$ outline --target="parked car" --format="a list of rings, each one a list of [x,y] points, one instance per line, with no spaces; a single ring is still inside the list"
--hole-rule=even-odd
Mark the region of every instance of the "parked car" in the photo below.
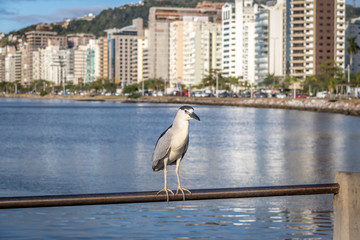
[[[212,95],[211,91],[206,89],[204,90],[196,90],[194,93],[193,91],[191,95],[197,97],[211,97]]]
[[[197,90],[191,94],[193,95],[191,96],[197,97],[201,97],[202,91],[198,90]]]
[[[250,98],[251,97],[251,93],[249,92],[245,92],[241,94],[241,97],[244,98]]]
[[[144,96],[151,96],[152,95],[150,91],[146,90],[144,92]]]
[[[330,95],[326,92],[328,91],[323,91],[321,92],[317,92],[316,97],[319,98],[325,98],[329,96]]]
[[[229,93],[225,92],[218,94],[218,97],[224,98],[229,96]]]
[[[260,93],[256,92],[254,94],[253,92],[253,97],[260,98],[267,98],[268,96],[268,94],[263,92]]]
[[[152,96],[163,96],[163,93],[160,91],[153,91],[152,94]]]
[[[296,93],[296,98],[306,98],[309,96],[307,94],[299,93],[297,95]]]
[[[277,93],[276,96],[276,98],[281,98],[282,99],[287,97],[286,94],[282,93]]]
[[[211,97],[211,91],[209,90],[203,90],[201,94],[201,97]]]

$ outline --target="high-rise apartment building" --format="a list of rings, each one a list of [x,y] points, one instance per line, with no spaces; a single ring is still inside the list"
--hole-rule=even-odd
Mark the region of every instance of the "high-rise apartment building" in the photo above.
[[[138,39],[141,38],[142,39],[144,35],[143,25],[143,21],[141,18],[133,19],[133,24],[125,27],[121,29],[112,29],[106,30],[107,34],[108,42],[109,63],[108,66],[109,78],[113,80],[116,83],[120,84],[122,88],[128,85],[133,84],[138,82],[138,75],[136,70],[138,65],[137,61],[138,51]]]
[[[91,34],[81,33],[76,33],[72,34],[68,34],[67,36],[68,46],[70,48],[76,47],[80,45],[85,45],[89,44],[90,40],[96,38],[95,35]]]
[[[94,81],[99,77],[100,73],[100,52],[99,41],[94,39],[91,39],[87,45],[86,52],[86,68],[85,83],[90,83]]]
[[[184,16],[195,16],[200,17],[204,16],[208,17],[210,22],[214,22],[221,23],[221,8],[224,3],[207,3],[198,5],[196,8],[178,8],[156,7],[150,8],[149,17],[149,78],[156,78],[169,79],[170,75],[169,76],[170,68],[169,63],[170,55],[169,57],[170,28],[170,24],[175,21],[182,21]]]
[[[320,70],[320,64],[334,61],[339,67],[344,68],[345,56],[345,0],[291,0],[290,5],[291,12],[290,23],[291,34],[290,41],[290,75],[303,80],[306,76],[316,75]]]
[[[5,48],[0,48],[0,82],[6,81],[5,80],[5,58],[6,54],[5,52]]]
[[[16,50],[14,46],[5,46],[7,47],[0,48],[0,82],[7,81],[9,81],[10,77],[10,73],[12,77],[11,78],[13,82],[15,74],[12,70],[12,73],[9,72],[9,67],[11,67],[13,71],[14,69],[14,62],[18,63],[20,60],[20,64],[21,62],[21,52],[17,51]],[[21,78],[21,67],[20,69],[20,80]],[[11,55],[11,58],[8,57],[8,55]],[[11,64],[8,62],[11,61]],[[17,60],[14,59],[16,58]]]
[[[5,64],[4,62],[5,70],[5,81],[9,82],[13,82],[17,81],[21,82],[21,53],[18,51],[17,50],[15,54],[7,54],[7,56],[5,58]]]
[[[258,5],[252,0],[236,0],[235,5],[229,4],[224,5],[222,11],[222,27],[223,31],[222,42],[223,52],[222,59],[222,71],[224,76],[229,77],[240,77],[242,81],[247,81],[251,83],[255,83],[255,14],[258,10]]]
[[[148,67],[149,63],[148,50],[148,30],[144,28],[144,36],[138,36],[137,38],[137,42],[136,51],[133,51],[133,61],[132,61],[134,65],[133,70],[133,78],[137,79],[137,83],[148,80],[149,76],[149,71]],[[135,80],[134,81],[135,84]]]
[[[170,24],[169,60],[170,66],[170,85],[173,87],[179,83],[187,85],[195,85],[200,84],[203,78],[210,73],[211,69],[221,69],[221,25],[217,23],[209,22],[207,16],[184,16],[183,21],[175,21]]]
[[[353,18],[355,19],[351,19],[346,29],[346,38],[350,37],[354,37],[356,38],[356,42],[360,47],[360,18]],[[360,52],[356,53],[358,54],[352,54],[352,70],[351,68],[352,73],[356,74],[360,72]],[[351,55],[346,53],[346,67],[348,67],[350,63],[350,59]],[[346,48],[348,44],[346,40]]]
[[[184,84],[184,21],[175,21],[170,24],[169,45],[169,77],[170,85],[173,85],[179,82]]]
[[[101,37],[98,39],[99,49],[99,77],[104,78],[108,78],[108,44],[107,37]]]
[[[265,79],[268,74],[272,74],[275,76],[283,76],[285,72],[284,66],[286,65],[286,61],[284,58],[286,37],[284,33],[284,22],[285,24],[284,16],[285,6],[282,0],[278,0],[276,4],[269,4],[265,6],[261,6],[255,16],[255,29],[256,33],[255,44],[255,81],[260,84]]]
[[[221,71],[222,69],[222,74],[226,77],[232,76],[236,77],[240,77],[242,75],[241,66],[241,59],[240,55],[241,51],[241,46],[236,37],[236,29],[237,31],[236,23],[235,4],[226,3],[222,8],[222,66]]]
[[[67,40],[65,36],[57,36],[57,32],[45,31],[41,28],[37,28],[37,30],[24,33],[26,34],[27,43],[24,47],[22,51],[23,57],[23,79],[22,83],[26,85],[31,84],[33,77],[32,68],[33,70],[32,61],[33,58],[31,54],[41,48],[45,48],[46,46],[53,45],[59,46],[62,48],[67,48]]]
[[[71,49],[73,53],[72,52],[73,58],[73,63],[70,63],[74,65],[73,70],[73,83],[76,84],[85,84],[86,70],[86,62],[87,56],[86,54],[87,50],[87,46],[85,45],[79,45],[77,48]]]
[[[255,14],[258,10],[258,5],[252,0],[236,0],[236,23],[239,28],[237,32],[237,37],[242,36],[240,39],[239,44],[241,44],[241,48],[242,50],[240,54],[241,61],[242,70],[241,68],[242,77],[242,81],[246,81],[250,83],[255,83]]]
[[[33,70],[33,80],[41,80],[39,79],[46,80],[52,82],[56,85],[60,85],[65,79],[66,70],[65,65],[63,60],[67,58],[67,50],[60,48],[60,46],[54,46],[50,45],[45,48],[42,48],[38,50],[33,52],[32,56]]]

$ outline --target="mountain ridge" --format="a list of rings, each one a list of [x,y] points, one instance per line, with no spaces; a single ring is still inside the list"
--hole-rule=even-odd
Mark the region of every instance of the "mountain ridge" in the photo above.
[[[90,21],[82,20],[74,20],[70,21],[67,27],[63,27],[60,23],[51,23],[48,25],[52,26],[52,31],[58,32],[58,35],[65,35],[73,33],[92,33],[97,37],[106,35],[105,34],[104,30],[112,28],[120,28],[132,24],[132,20],[139,17],[143,18],[145,27],[147,26],[150,7],[179,7],[190,8],[194,7],[199,3],[205,0],[179,0],[175,1],[171,0],[145,0],[142,5],[127,4],[119,7],[105,9],[96,15],[94,19]],[[29,31],[35,30],[38,24],[34,24],[5,35],[6,36],[0,40],[0,47],[8,45],[16,45],[18,42],[13,42],[8,39],[9,36],[17,36],[25,41],[25,33]],[[356,8],[350,5],[346,5],[346,18],[348,19],[360,16],[360,8]],[[206,0],[209,2],[234,2],[234,0]],[[268,0],[257,0],[256,3],[265,4]]]

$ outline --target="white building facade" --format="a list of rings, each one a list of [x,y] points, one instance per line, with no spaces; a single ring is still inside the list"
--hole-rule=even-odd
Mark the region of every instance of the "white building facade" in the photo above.
[[[87,45],[86,50],[86,68],[85,83],[90,83],[96,80],[100,75],[100,52],[99,41],[94,39],[91,39]]]
[[[258,10],[258,5],[252,0],[235,0],[235,6],[231,4],[225,4],[222,9],[222,72],[225,77],[239,77],[243,81],[247,81],[250,83],[255,83],[255,14]]]
[[[184,16],[183,21],[175,21],[170,24],[169,51],[169,63],[170,83],[171,87],[175,87],[176,84],[180,83],[189,86],[199,85],[206,76],[210,73],[211,69],[220,69],[221,65],[221,25],[217,23],[209,22],[208,17],[204,16]]]
[[[21,82],[21,53],[19,52],[14,53],[16,54],[7,54],[7,56],[5,58],[5,64],[4,62],[5,70],[5,81],[9,82],[13,82],[17,81]]]
[[[285,53],[284,42],[285,44],[284,25],[284,18],[285,6],[282,0],[278,0],[276,6],[261,6],[255,15],[255,35],[256,33],[255,42],[255,79],[256,83],[261,83],[268,74],[271,74],[275,76],[283,76],[285,72],[284,68],[285,64],[285,61],[283,57]]]
[[[46,80],[52,82],[56,85],[60,85],[65,80],[66,72],[66,62],[68,51],[59,47],[61,46],[54,46],[50,45],[45,48],[40,49],[34,52],[32,57],[33,67],[33,80]]]

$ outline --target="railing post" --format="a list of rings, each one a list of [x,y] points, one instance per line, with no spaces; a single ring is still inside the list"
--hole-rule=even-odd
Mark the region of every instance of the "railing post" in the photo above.
[[[360,173],[338,172],[335,178],[335,183],[339,183],[340,187],[339,193],[334,195],[334,227],[333,240],[355,240],[359,239],[360,235]]]

